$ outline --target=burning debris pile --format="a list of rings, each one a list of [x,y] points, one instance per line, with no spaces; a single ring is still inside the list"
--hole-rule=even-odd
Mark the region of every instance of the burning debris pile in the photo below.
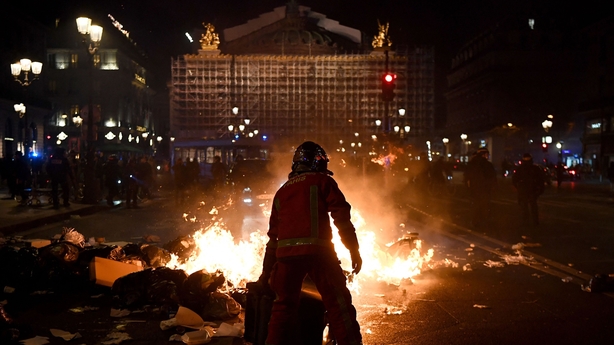
[[[63,232],[47,245],[37,248],[30,242],[11,238],[0,249],[0,260],[4,263],[0,268],[0,285],[7,300],[0,304],[0,343],[22,339],[25,334],[20,334],[19,328],[13,325],[13,319],[6,310],[19,312],[19,306],[9,302],[28,296],[39,294],[70,293],[78,291],[96,291],[105,286],[111,289],[102,291],[111,298],[111,316],[126,316],[138,310],[156,310],[159,315],[174,315],[180,307],[189,309],[208,323],[211,336],[215,335],[214,322],[233,320],[241,323],[238,318],[246,300],[246,290],[236,287],[225,278],[223,271],[200,269],[188,272],[183,269],[167,266],[172,262],[177,265],[197,264],[191,259],[198,250],[193,236],[182,236],[161,246],[146,242],[157,239],[147,235],[142,243],[102,244],[92,240],[86,242],[83,235],[73,229],[65,228]]]
[[[223,219],[214,207],[204,221],[184,215],[185,220],[204,226],[190,235],[178,237],[161,246],[159,237],[153,235],[143,236],[138,243],[106,243],[103,238],[87,238],[69,227],[50,241],[26,241],[11,238],[4,246],[0,246],[0,260],[6,264],[0,267],[0,286],[5,287],[5,293],[22,294],[85,291],[106,287],[104,295],[112,298],[107,307],[112,307],[112,316],[126,316],[140,309],[155,310],[162,315],[171,316],[178,310],[187,309],[206,321],[234,320],[242,324],[240,319],[247,300],[247,283],[256,281],[261,274],[263,258],[268,237],[261,231],[250,232],[248,241],[237,241],[227,229]],[[357,231],[363,263],[361,274],[355,277],[348,274],[348,285],[353,294],[358,295],[372,283],[396,285],[409,281],[423,270],[438,265],[432,261],[434,249],[424,250],[417,233],[408,232],[395,241],[383,245],[374,230],[370,230],[358,212],[353,210],[352,218]],[[350,255],[341,242],[338,231],[333,231],[333,241],[343,268],[349,268],[351,263]],[[17,337],[9,322],[0,322],[3,340]]]

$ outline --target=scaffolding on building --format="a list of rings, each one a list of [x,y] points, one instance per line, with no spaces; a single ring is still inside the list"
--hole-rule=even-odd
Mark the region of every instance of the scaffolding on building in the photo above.
[[[381,76],[385,69],[386,60],[384,54],[300,56],[296,55],[228,55],[202,50],[198,55],[184,55],[172,60],[171,129],[176,138],[212,140],[252,134],[255,129],[258,136],[267,135],[270,139],[284,141],[316,140],[330,145],[339,141],[357,137],[366,141],[383,130],[375,125],[377,119],[383,119],[386,107],[381,98]],[[434,84],[432,50],[417,49],[408,55],[391,55],[389,59],[389,70],[397,75],[395,98],[389,105],[389,117],[393,126],[397,124],[402,129],[407,125],[412,126],[409,135],[418,137],[432,131],[434,110]],[[238,125],[243,118],[250,118],[250,123],[243,133],[237,133]],[[236,116],[231,110],[237,106],[240,112]],[[401,108],[406,109],[404,117],[398,114]],[[227,127],[232,124],[233,131]]]

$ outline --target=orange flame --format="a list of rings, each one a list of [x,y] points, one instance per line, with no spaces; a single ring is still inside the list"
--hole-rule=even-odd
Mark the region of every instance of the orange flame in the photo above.
[[[376,158],[372,158],[371,161],[380,165],[385,166],[389,166],[393,164],[397,157],[394,153],[390,153],[386,155],[385,156],[381,154],[377,157]]]
[[[172,260],[166,266],[185,270],[189,274],[203,269],[209,272],[219,271],[223,272],[229,285],[236,287],[245,287],[247,282],[256,281],[261,273],[265,248],[268,238],[263,231],[252,232],[249,237],[249,241],[241,241],[237,243],[221,219],[216,219],[218,211],[214,208],[209,212],[215,221],[208,227],[196,231],[193,235],[197,248],[190,258],[185,262],[180,262],[177,256],[172,255]],[[423,255],[420,240],[415,240],[415,247],[411,249],[406,257],[399,257],[387,251],[389,245],[378,245],[376,233],[370,229],[357,210],[353,208],[352,217],[357,233],[363,265],[360,274],[348,280],[349,288],[355,293],[359,293],[362,284],[375,281],[398,285],[405,279],[410,279],[419,274],[431,261],[434,253],[433,249],[428,249]],[[338,234],[338,230],[333,227],[333,242],[342,266],[347,271],[351,271],[351,261],[349,252],[343,245]]]

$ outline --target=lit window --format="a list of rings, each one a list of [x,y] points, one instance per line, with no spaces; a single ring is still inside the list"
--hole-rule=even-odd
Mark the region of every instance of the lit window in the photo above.
[[[70,63],[72,68],[77,68],[78,66],[78,54],[71,54],[71,56]]]
[[[101,63],[100,68],[104,70],[118,70],[117,58],[117,54],[116,51],[110,51],[106,50],[101,52]]]
[[[95,68],[100,68],[101,58],[100,54],[96,54],[94,55],[93,56],[93,64]]]

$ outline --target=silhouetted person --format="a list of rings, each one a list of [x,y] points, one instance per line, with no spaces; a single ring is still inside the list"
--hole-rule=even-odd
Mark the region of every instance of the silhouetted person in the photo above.
[[[113,206],[113,201],[115,197],[119,194],[118,182],[122,177],[121,168],[118,163],[117,155],[110,155],[107,160],[103,167],[104,182],[107,189],[107,195],[106,197],[107,205]]]
[[[28,197],[28,193],[25,189],[27,183],[30,178],[30,172],[29,167],[27,161],[23,157],[22,151],[16,151],[14,155],[13,160],[10,165],[9,170],[9,186],[13,185],[13,189],[11,193],[13,198],[17,195],[21,196],[20,205],[27,205]]]
[[[69,161],[65,156],[65,149],[57,147],[49,160],[46,169],[51,181],[53,208],[59,208],[59,195],[58,187],[61,187],[63,204],[66,207],[70,207],[69,198],[70,183],[73,179],[73,173]]]
[[[429,173],[431,181],[431,183],[440,184],[444,184],[449,176],[449,172],[445,165],[444,157],[439,157],[432,165]]]
[[[4,174],[4,178],[6,179],[8,190],[10,195],[10,199],[15,199],[17,194],[16,191],[16,178],[15,169],[14,156],[10,155],[5,158]]]
[[[492,194],[496,186],[497,181],[495,168],[492,163],[488,161],[489,151],[485,148],[480,148],[468,163],[464,175],[464,179],[465,183],[469,189],[472,202],[472,226],[479,228],[487,225],[490,215]]]
[[[540,195],[545,191],[545,183],[544,174],[541,168],[534,164],[531,154],[525,153],[522,158],[521,164],[516,170],[513,176],[512,182],[517,190],[519,204],[521,209],[523,221],[525,225],[533,224],[538,226],[539,222],[537,200]]]
[[[196,160],[195,157],[185,161],[186,181],[187,186],[191,185],[197,185],[199,181],[200,168],[199,164]]]
[[[150,186],[153,181],[153,173],[151,165],[148,162],[147,157],[141,157],[139,162],[136,166],[135,173],[136,179],[138,186],[142,192],[143,197],[149,198],[151,197],[150,192]]]
[[[211,172],[213,177],[214,189],[217,191],[219,191],[224,187],[227,171],[226,165],[221,162],[221,156],[215,156],[211,168]]]
[[[175,197],[175,201],[177,205],[183,205],[185,201],[185,192],[187,187],[186,168],[181,158],[178,158],[172,168],[174,176]]]

